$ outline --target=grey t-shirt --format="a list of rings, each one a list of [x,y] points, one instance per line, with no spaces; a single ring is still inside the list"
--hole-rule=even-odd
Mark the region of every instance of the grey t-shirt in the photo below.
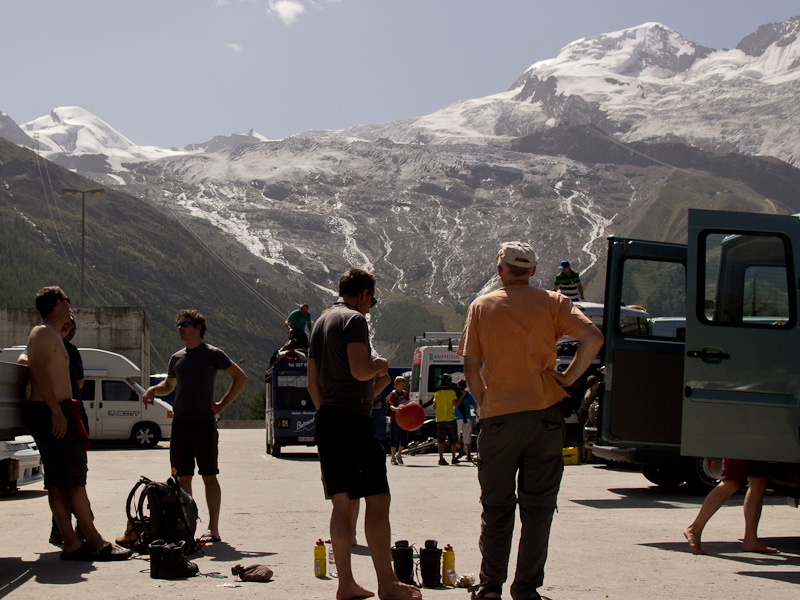
[[[347,346],[351,343],[364,343],[371,356],[367,321],[361,313],[346,306],[337,304],[318,319],[315,324],[310,338],[309,349],[309,358],[314,358],[318,373],[323,405],[340,407],[369,416],[372,410],[374,380],[360,381],[352,376],[347,355]]]
[[[214,415],[211,406],[214,400],[213,395],[215,377],[218,370],[225,370],[233,364],[224,351],[202,342],[200,345],[192,349],[181,349],[171,357],[168,369],[168,377],[173,377],[177,379],[174,408],[174,419],[203,419],[214,420]]]

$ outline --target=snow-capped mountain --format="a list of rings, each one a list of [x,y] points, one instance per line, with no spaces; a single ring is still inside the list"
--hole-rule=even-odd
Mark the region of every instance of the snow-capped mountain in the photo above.
[[[110,186],[118,186],[202,227],[210,244],[225,249],[238,268],[267,278],[270,268],[332,290],[338,272],[351,265],[374,269],[385,288],[395,295],[462,304],[492,283],[491,257],[502,239],[527,239],[541,254],[539,284],[548,288],[557,263],[567,257],[595,283],[593,299],[600,299],[605,237],[612,234],[679,240],[686,206],[784,212],[800,210],[797,196],[800,114],[796,101],[800,86],[800,17],[760,28],[732,50],[715,50],[697,45],[658,22],[574,41],[552,59],[535,62],[505,92],[452,104],[432,114],[413,119],[336,131],[310,131],[279,141],[267,141],[254,133],[223,136],[176,151],[137,146],[95,116],[76,108],[61,108],[22,127],[29,134],[38,134],[40,153]]]
[[[647,23],[638,27],[578,40],[564,47],[556,58],[536,62],[505,92],[484,98],[456,102],[428,116],[382,125],[355,127],[338,134],[369,139],[387,138],[400,143],[491,143],[523,136],[559,125],[593,124],[625,141],[645,141],[669,137],[712,150],[729,150],[755,155],[770,155],[794,164],[800,159],[800,139],[792,133],[800,126],[800,109],[793,100],[800,90],[800,16],[783,23],[762,26],[732,50],[714,50],[695,44],[660,23]]]
[[[141,146],[134,143],[103,120],[80,107],[71,106],[55,108],[49,114],[24,124],[22,128],[29,136],[38,138],[41,154],[57,162],[59,157],[66,156],[76,157],[84,155],[104,156],[108,159],[109,167],[113,170],[121,170],[123,162],[137,162],[154,160],[183,152],[164,149],[153,146]]]

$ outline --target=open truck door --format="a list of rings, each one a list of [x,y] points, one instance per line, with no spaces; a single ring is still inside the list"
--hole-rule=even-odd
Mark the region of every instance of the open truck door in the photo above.
[[[683,330],[686,296],[686,247],[682,245],[617,238],[609,238],[603,331],[605,339],[604,358],[606,367],[605,388],[600,404],[598,434],[599,440],[592,452],[599,458],[642,465],[643,474],[652,482],[661,485],[678,485],[686,481],[701,485],[714,483],[695,459],[683,459],[680,455],[683,376]],[[650,316],[647,327],[635,326],[626,320],[622,307],[636,305],[646,309]]]
[[[785,464],[772,466],[770,475],[779,481],[786,476],[797,484],[796,466],[800,461],[800,407],[798,401],[800,390],[800,330],[797,326],[800,244],[800,218],[787,216],[695,210],[689,210],[688,285],[686,321],[685,383],[681,435],[681,453],[686,456],[709,454],[723,457],[761,460]]]

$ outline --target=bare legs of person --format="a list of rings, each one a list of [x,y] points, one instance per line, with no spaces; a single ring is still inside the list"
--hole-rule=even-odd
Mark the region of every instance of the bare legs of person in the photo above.
[[[445,464],[445,460],[443,456],[448,444],[446,443],[439,442],[437,443],[439,455],[439,464]],[[459,462],[456,457],[458,445],[456,444],[450,444],[451,452],[451,464],[455,464]]]
[[[63,553],[71,553],[81,549],[81,542],[72,526],[71,515],[75,515],[84,535],[87,544],[91,550],[97,551],[110,543],[102,537],[95,527],[85,487],[69,489],[51,487],[47,490],[50,507],[64,542]]]
[[[441,465],[443,463],[445,459],[444,459],[443,455],[446,448],[447,444],[442,442],[438,442],[437,445],[439,456],[439,460]]]
[[[219,533],[219,519],[221,507],[221,489],[216,475],[203,475],[202,477],[205,488],[206,501],[209,513],[209,524],[207,532],[200,538],[209,537],[217,540],[221,537]],[[192,487],[193,476],[178,476],[180,487],[188,494],[193,497]]]
[[[356,530],[357,524],[360,508],[360,499],[357,499],[354,504],[352,508],[352,542],[351,546],[358,546],[357,541]]]
[[[391,564],[391,534],[389,516],[390,494],[382,494],[365,498],[365,531],[378,582],[378,597],[382,600],[421,600],[421,594],[417,588],[398,582]],[[353,505],[359,500],[351,500],[345,492],[333,496],[333,510],[331,518],[331,535],[338,573],[339,585],[336,595],[336,600],[345,600],[374,597],[375,593],[364,588],[355,582],[352,571],[350,543],[353,529],[352,519],[354,514]]]
[[[333,505],[330,523],[330,531],[339,582],[336,596],[336,600],[345,600],[374,597],[374,593],[357,584],[353,577],[351,559],[352,538],[355,525],[353,521],[359,503],[359,499],[351,500],[346,492],[333,495],[332,501]]]
[[[220,539],[219,528],[219,521],[221,506],[221,489],[216,475],[203,475],[202,478],[204,483],[206,499],[209,512],[209,518],[208,531],[214,539]]]
[[[749,485],[744,502],[745,533],[742,545],[742,551],[747,552],[754,552],[766,554],[777,554],[781,552],[776,548],[767,546],[760,541],[757,536],[757,531],[763,504],[763,499],[767,482],[766,478],[756,477],[748,477]]]
[[[366,497],[365,522],[365,532],[370,552],[378,581],[378,597],[382,600],[420,600],[422,596],[420,592],[416,587],[398,582],[391,563],[391,530],[389,517],[390,497],[389,493]]]
[[[724,480],[719,483],[706,497],[700,510],[693,523],[688,527],[683,532],[694,554],[698,555],[707,554],[702,550],[701,543],[702,531],[707,523],[723,504],[740,488],[740,484],[732,480]]]
[[[744,502],[745,535],[741,551],[771,554],[779,553],[777,549],[766,546],[757,538],[757,530],[762,508],[764,494],[766,486],[766,478],[750,477],[748,490]],[[694,554],[699,555],[706,554],[701,545],[701,538],[704,527],[721,506],[735,493],[741,488],[740,484],[732,480],[724,480],[708,494],[694,522],[688,527],[683,532]]]

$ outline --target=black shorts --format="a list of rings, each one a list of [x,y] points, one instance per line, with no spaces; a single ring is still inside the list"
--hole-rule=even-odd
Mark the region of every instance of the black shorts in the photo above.
[[[450,421],[441,421],[436,423],[437,429],[437,439],[438,443],[448,443],[453,445],[458,443],[458,431],[455,419]]]
[[[173,421],[170,443],[170,456],[171,466],[179,477],[194,475],[195,461],[200,475],[215,475],[219,473],[218,466],[218,442],[219,436],[216,425],[216,421],[212,419],[181,419]]]
[[[39,450],[44,468],[44,489],[53,487],[61,489],[74,489],[86,486],[88,468],[86,451],[78,434],[77,426],[65,404],[71,400],[59,403],[67,421],[67,432],[63,438],[55,438],[52,434],[52,423],[51,412],[45,402],[24,402],[23,407],[23,420],[29,432],[34,438]]]
[[[353,499],[389,493],[389,488],[386,469],[386,451],[376,436],[371,416],[359,414],[339,407],[322,406],[317,414],[316,427],[316,437],[326,498],[341,493],[346,493]]]

